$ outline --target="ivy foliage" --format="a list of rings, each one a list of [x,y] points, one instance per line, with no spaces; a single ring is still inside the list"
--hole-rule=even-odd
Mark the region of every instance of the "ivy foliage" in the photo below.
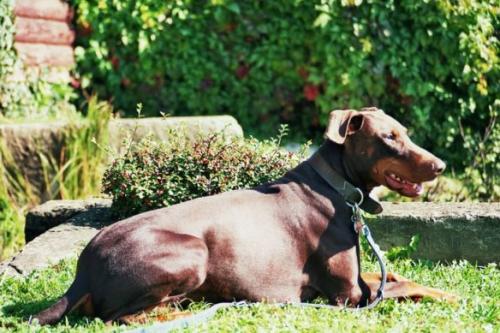
[[[14,40],[15,28],[13,12],[14,0],[0,0],[0,118],[43,118],[59,116],[61,112],[74,112],[74,109],[69,102],[71,98],[75,97],[74,89],[66,82],[55,82],[49,79],[50,75],[49,70],[45,68],[26,68],[16,53],[14,46]]]
[[[25,87],[20,87],[16,90],[8,79],[20,65],[20,63],[14,50],[14,21],[12,11],[13,1],[10,0],[0,1],[0,113],[5,114],[10,105],[20,102],[27,93]]]
[[[492,139],[498,131],[495,121],[500,103],[498,43],[498,5],[495,0],[378,1],[374,0],[258,1],[215,0],[209,1],[182,0],[172,1],[141,0],[74,0],[77,11],[77,25],[80,36],[77,52],[79,70],[83,87],[98,92],[99,96],[112,99],[116,108],[131,116],[138,101],[145,104],[145,114],[156,115],[161,112],[180,115],[229,113],[237,117],[247,133],[263,137],[282,122],[290,125],[292,139],[320,137],[330,109],[378,105],[410,127],[417,142],[444,158],[457,171],[479,164],[487,176],[500,167],[496,158],[500,148]]]

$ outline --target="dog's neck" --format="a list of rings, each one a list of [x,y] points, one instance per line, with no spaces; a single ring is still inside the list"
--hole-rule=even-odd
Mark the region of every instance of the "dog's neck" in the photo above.
[[[320,147],[317,151],[330,166],[334,170],[351,184],[360,189],[365,193],[367,193],[371,190],[366,183],[355,170],[350,159],[346,158],[344,151],[344,147],[329,140],[326,140]]]

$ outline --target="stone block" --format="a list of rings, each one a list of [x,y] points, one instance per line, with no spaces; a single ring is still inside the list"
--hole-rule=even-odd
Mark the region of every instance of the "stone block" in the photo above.
[[[58,263],[61,260],[77,256],[86,245],[97,233],[101,228],[113,222],[109,208],[103,207],[91,207],[84,212],[72,217],[64,223],[57,226],[49,230],[33,240],[24,247],[23,250],[11,259],[5,262],[0,265],[0,275],[4,274],[12,276],[18,276],[27,275],[35,270],[46,268]]]
[[[60,121],[56,122],[25,124],[0,124],[0,140],[3,140],[24,177],[30,183],[33,194],[43,202],[52,198],[45,182],[41,154],[55,161],[59,161],[65,146],[66,132],[70,124]],[[181,127],[194,136],[198,133],[212,133],[218,131],[223,131],[229,136],[243,136],[242,128],[232,116],[208,116],[204,117],[177,117],[157,118],[127,119],[114,119],[109,122],[109,145],[119,152],[127,133],[131,133],[134,140],[139,140],[150,132],[157,140],[168,141],[169,131]]]
[[[384,211],[381,215],[368,220],[373,236],[383,249],[388,249],[394,246],[408,245],[412,235],[420,235],[420,242],[417,250],[412,256],[416,258],[447,262],[463,259],[480,264],[484,264],[492,262],[500,263],[500,203],[475,203],[466,202],[462,203],[383,203]]]
[[[25,239],[26,243],[31,241],[48,230],[65,222],[74,216],[93,208],[109,208],[111,205],[111,199],[88,199],[86,200],[50,200],[30,210],[26,215],[25,234]]]

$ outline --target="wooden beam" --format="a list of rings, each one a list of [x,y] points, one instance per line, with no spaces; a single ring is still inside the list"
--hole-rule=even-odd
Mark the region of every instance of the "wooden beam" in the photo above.
[[[73,11],[69,4],[60,0],[15,0],[14,13],[17,16],[54,20],[66,22],[71,22],[73,15]]]
[[[36,67],[20,68],[16,66],[16,67],[12,73],[5,78],[6,82],[25,82],[28,74],[30,76],[34,75],[38,77],[42,76],[45,81],[52,83],[65,83],[69,84],[72,80],[72,79],[69,73],[68,68],[60,67],[58,68],[54,67],[44,68],[40,67]]]
[[[33,43],[28,43],[16,42],[15,47],[20,57],[27,66],[42,66],[65,67],[71,67],[74,63],[74,55],[72,46],[60,45],[52,45]]]
[[[19,42],[55,44],[62,45],[71,45],[75,38],[75,32],[72,31],[68,23],[59,21],[54,21],[43,19],[37,19],[21,17],[16,17],[15,22],[16,29],[15,40]]]

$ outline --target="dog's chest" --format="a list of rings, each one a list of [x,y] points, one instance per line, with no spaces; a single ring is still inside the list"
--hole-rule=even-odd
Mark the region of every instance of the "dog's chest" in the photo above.
[[[238,235],[232,235],[233,239],[226,244],[239,244],[228,248],[212,248],[206,284],[199,289],[208,291],[215,297],[226,300],[243,299],[258,301],[264,300],[281,301],[299,301],[302,286],[307,283],[307,277],[303,271],[303,258],[295,243],[291,240],[283,230],[271,228],[259,237],[252,237],[252,231],[248,229]]]

